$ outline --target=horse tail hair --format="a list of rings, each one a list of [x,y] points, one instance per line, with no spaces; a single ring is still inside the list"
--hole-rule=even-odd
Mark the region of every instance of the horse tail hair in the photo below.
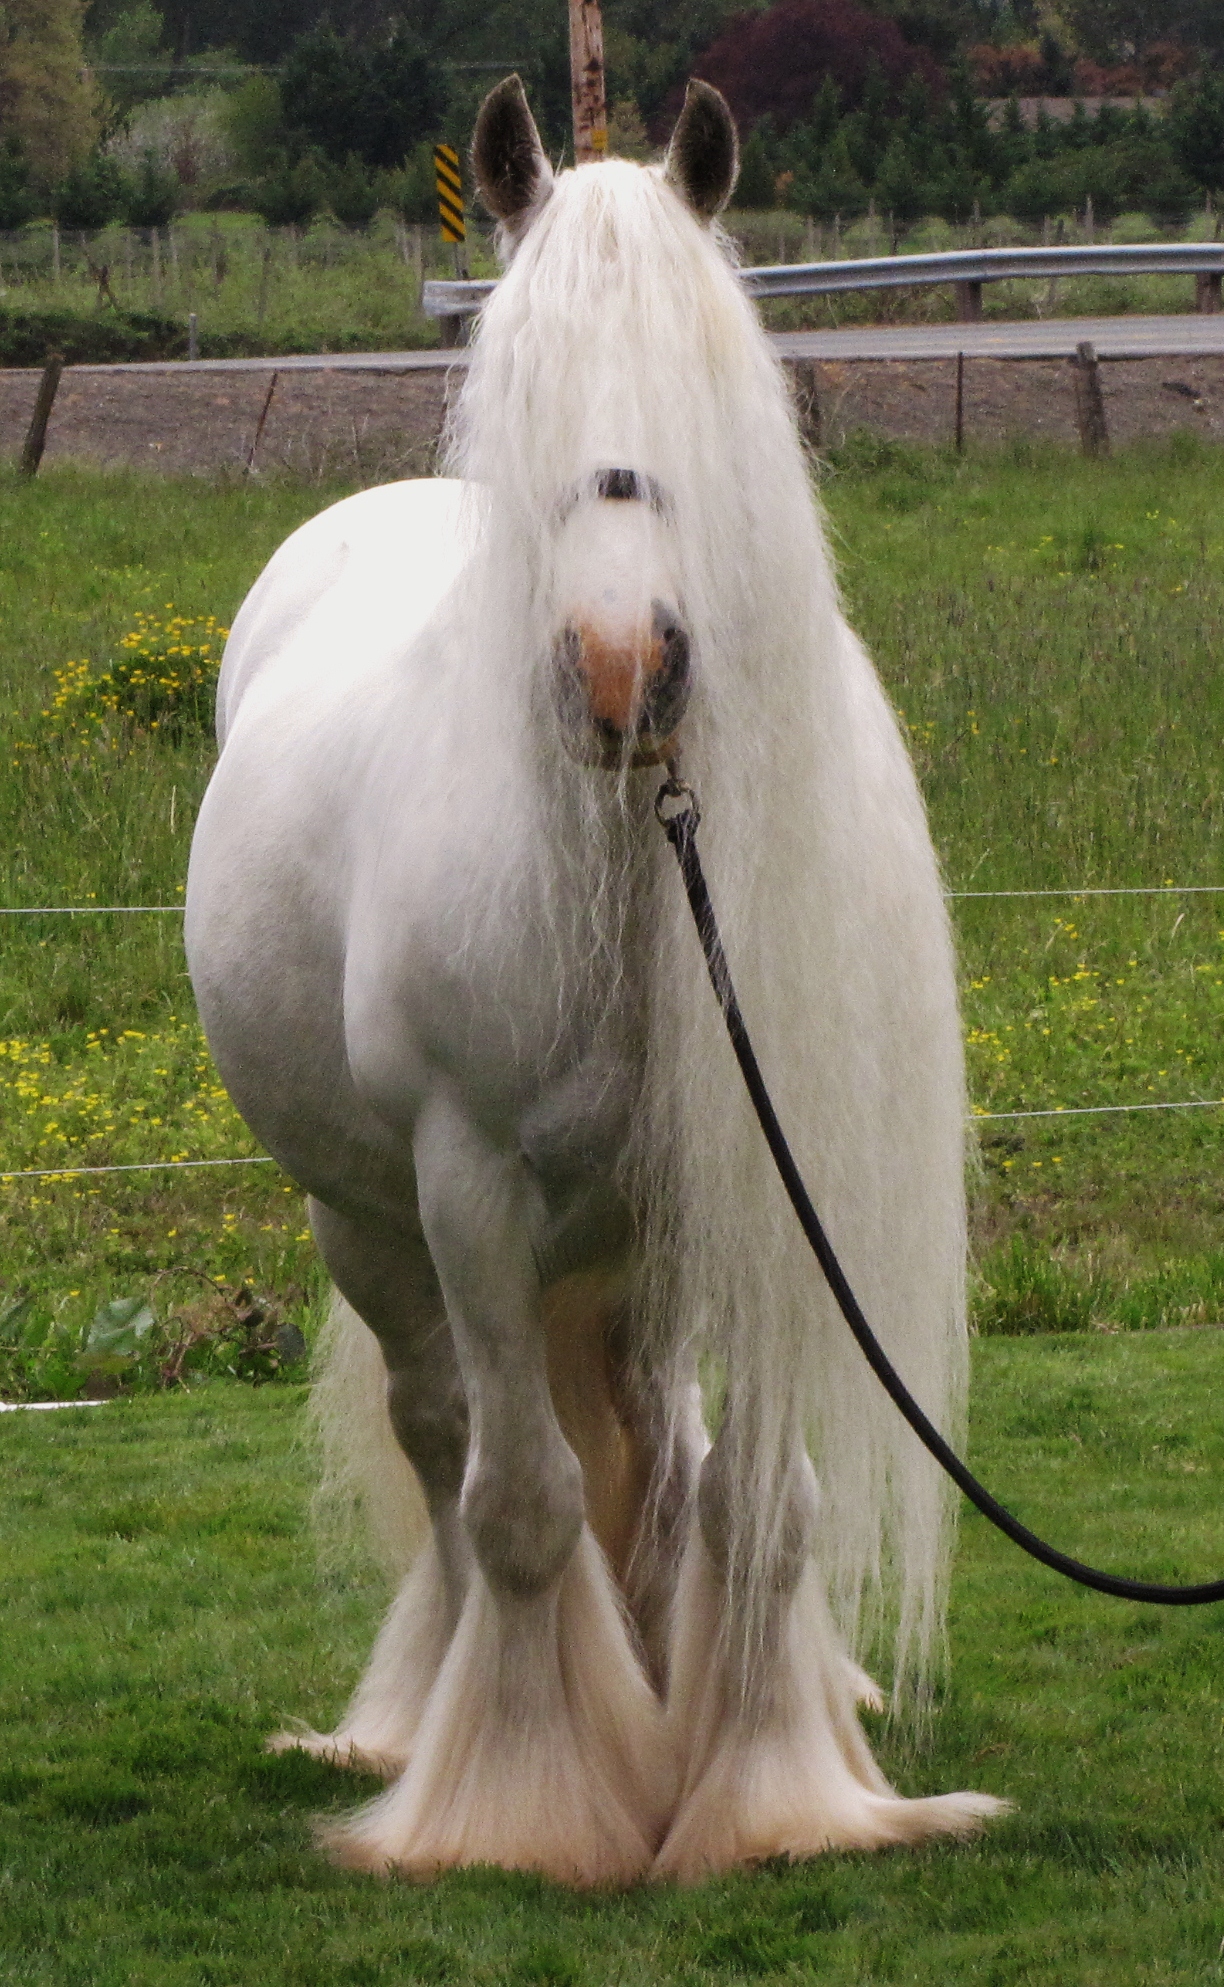
[[[415,1473],[395,1438],[386,1403],[387,1373],[376,1337],[338,1291],[333,1290],[328,1317],[316,1348],[308,1416],[321,1456],[321,1473],[310,1510],[322,1562],[331,1571],[364,1552],[397,1584],[408,1572],[428,1530],[426,1504]]]

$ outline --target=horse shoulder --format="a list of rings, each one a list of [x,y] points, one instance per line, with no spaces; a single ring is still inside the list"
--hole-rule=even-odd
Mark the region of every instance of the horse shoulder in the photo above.
[[[224,747],[242,706],[264,708],[307,697],[346,701],[361,678],[402,652],[421,630],[460,576],[468,554],[463,522],[465,484],[455,479],[435,478],[388,484],[345,499],[306,522],[281,545],[243,602],[229,635],[218,688],[217,723],[219,741]]]

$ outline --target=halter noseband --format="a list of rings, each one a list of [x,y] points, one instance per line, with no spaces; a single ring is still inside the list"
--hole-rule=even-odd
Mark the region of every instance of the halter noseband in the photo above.
[[[660,517],[671,517],[674,508],[670,498],[655,478],[638,471],[621,467],[606,467],[595,471],[571,485],[561,497],[557,506],[558,522],[564,524],[581,502],[592,500],[644,502]]]

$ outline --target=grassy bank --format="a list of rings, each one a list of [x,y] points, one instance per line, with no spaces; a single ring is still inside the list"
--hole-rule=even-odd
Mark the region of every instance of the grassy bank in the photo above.
[[[848,602],[905,717],[951,888],[978,891],[1212,884],[1224,880],[1220,654],[1224,623],[1224,459],[1185,443],[1096,464],[1023,446],[1004,458],[968,460],[858,440],[831,465],[824,489]],[[0,478],[0,705],[13,750],[0,758],[0,905],[176,903],[212,747],[199,727],[127,730],[112,750],[81,750],[44,721],[72,665],[104,669],[141,616],[226,623],[275,544],[329,495],[283,483],[173,484],[64,468],[30,483]],[[1224,1093],[1224,897],[1170,894],[1142,897],[956,898],[973,1103],[979,1113],[1219,1099]],[[1011,1331],[1217,1323],[1224,1315],[1220,1113],[1200,1110],[1015,1119],[982,1115],[974,1184],[977,1316],[983,1329]],[[0,919],[0,1165],[14,1170],[254,1153],[201,1051],[175,916],[97,915]],[[318,1288],[298,1195],[270,1168],[0,1183],[0,1394],[82,1385],[76,1359],[98,1305],[141,1294],[155,1273],[200,1270],[279,1298],[306,1319]]]
[[[154,234],[112,224],[85,244],[42,223],[0,237],[0,365],[39,365],[49,344],[92,363],[119,357],[185,357],[188,313],[196,313],[202,356],[413,348],[437,345],[439,324],[419,309],[422,280],[456,276],[455,255],[433,227],[408,226],[384,210],[365,230],[342,228],[327,216],[304,228],[269,229],[255,214],[190,213]],[[1195,309],[1194,277],[1138,275],[990,283],[984,293],[986,315],[1006,318],[1184,312]],[[892,238],[881,221],[863,217],[844,230],[818,226],[795,212],[730,212],[727,223],[745,265],[885,256]],[[764,309],[772,329],[825,328],[847,323],[948,321],[956,315],[954,291],[946,286],[773,300]],[[975,228],[928,217],[905,230],[902,253],[1041,244],[1041,229],[997,215]],[[1209,238],[1214,217],[1197,212],[1183,230],[1159,229],[1141,214],[1124,215],[1095,238],[1119,243]],[[464,254],[473,278],[497,274],[490,230],[474,215]],[[1077,221],[1068,218],[1058,237],[1070,245],[1087,239]]]
[[[965,1520],[951,1615],[952,1675],[931,1747],[918,1758],[877,1729],[885,1769],[908,1792],[973,1785],[1012,1797],[1017,1812],[975,1844],[772,1868],[686,1893],[663,1889],[584,1899],[526,1878],[476,1870],[424,1888],[334,1873],[309,1848],[311,1815],[341,1807],[373,1786],[301,1758],[263,1756],[261,1738],[290,1715],[332,1720],[363,1661],[380,1600],[367,1586],[318,1582],[303,1521],[309,1460],[296,1443],[299,1391],[215,1385],[189,1398],[138,1399],[91,1410],[0,1417],[0,1455],[9,1489],[0,1525],[7,1580],[0,1685],[7,1753],[0,1774],[0,1974],[8,1987],[213,1987],[462,1983],[464,1987],[708,1987],[764,1977],[851,1987],[989,1982],[995,1987],[1197,1987],[1224,1977],[1220,1959],[1219,1610],[1143,1609],[1075,1591],[1020,1557],[975,1515]],[[1224,1556],[1212,1483],[1224,1461],[1216,1399],[1224,1378],[1224,1337],[1186,1333],[979,1342],[974,1355],[973,1460],[1028,1518],[1073,1548],[1153,1577],[1207,1578]]]

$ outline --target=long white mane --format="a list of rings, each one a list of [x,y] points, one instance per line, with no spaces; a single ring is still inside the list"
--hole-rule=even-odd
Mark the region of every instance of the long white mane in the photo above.
[[[589,939],[578,978],[558,981],[558,1035],[575,1000],[627,1015],[643,1036],[647,1079],[637,1110],[632,1183],[642,1223],[641,1309],[657,1348],[680,1357],[696,1348],[709,1398],[759,1403],[752,1416],[735,1413],[733,1575],[752,1643],[754,1591],[784,1509],[782,1459],[797,1421],[805,1427],[820,1483],[819,1549],[839,1622],[860,1645],[877,1633],[883,1599],[895,1615],[897,1683],[922,1679],[938,1646],[950,1511],[936,1471],[864,1365],[826,1290],[770,1165],[715,1009],[671,855],[648,814],[657,776],[583,770],[566,755],[549,696],[551,562],[564,495],[598,467],[627,467],[654,477],[669,503],[695,675],[682,764],[702,803],[700,845],[745,1016],[784,1125],[859,1298],[918,1398],[946,1429],[959,1415],[963,1374],[960,1042],[947,999],[948,936],[922,812],[895,725],[863,654],[842,621],[818,508],[781,374],[717,233],[699,224],[659,169],[612,163],[563,174],[483,312],[448,445],[449,468],[477,489],[482,543],[467,590],[469,679],[456,708],[492,707],[499,750],[519,756],[524,778],[502,782],[505,809],[534,809],[533,835],[507,834],[506,849],[540,849],[531,893],[508,870],[502,904],[543,899],[558,933],[572,933],[579,903]]]

